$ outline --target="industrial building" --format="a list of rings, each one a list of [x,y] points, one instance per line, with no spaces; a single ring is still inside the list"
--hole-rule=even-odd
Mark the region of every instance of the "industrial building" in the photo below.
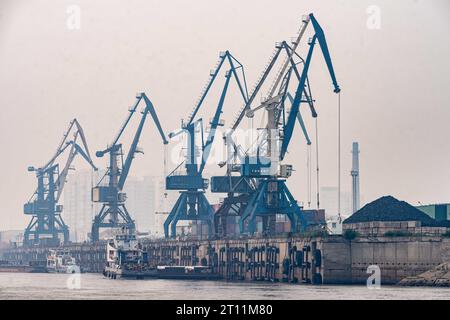
[[[432,218],[438,221],[441,221],[450,220],[450,204],[430,204],[428,205],[424,205],[416,206],[417,210],[418,209]]]

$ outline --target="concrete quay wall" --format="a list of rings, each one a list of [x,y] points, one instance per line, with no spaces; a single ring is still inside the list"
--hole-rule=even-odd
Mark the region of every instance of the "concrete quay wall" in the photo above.
[[[450,240],[446,238],[436,237],[405,237],[387,238],[359,238],[348,243],[351,271],[351,283],[365,283],[369,276],[368,267],[374,265],[379,267],[381,272],[381,282],[385,284],[393,284],[397,283],[405,277],[417,275],[431,269],[440,264],[450,257]]]
[[[374,265],[379,266],[382,284],[394,284],[406,277],[422,273],[446,261],[450,261],[450,239],[441,237],[398,237],[392,238],[382,237],[376,238],[362,237],[349,241],[340,236],[314,237],[294,237],[251,238],[210,240],[142,240],[142,248],[148,252],[149,262],[155,265],[177,265],[181,266],[202,265],[210,266],[227,280],[270,281],[278,282],[323,284],[365,284],[369,276],[368,267]],[[105,263],[106,255],[105,243],[95,244],[72,244],[64,247],[74,256],[84,269],[93,272],[101,272]],[[13,248],[3,252],[2,259],[16,262],[27,263],[31,261],[45,261],[49,248],[39,247],[37,248]]]

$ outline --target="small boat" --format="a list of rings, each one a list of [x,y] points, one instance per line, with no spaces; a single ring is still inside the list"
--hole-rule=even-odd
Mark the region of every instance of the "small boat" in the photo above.
[[[82,272],[80,266],[76,264],[76,260],[70,254],[67,250],[51,249],[47,258],[47,264],[46,268],[49,273],[62,273],[73,274]]]
[[[157,266],[157,277],[161,279],[166,279],[189,280],[217,280],[221,279],[220,274],[214,273],[210,267],[206,266]]]
[[[142,279],[156,276],[156,269],[149,264],[147,253],[141,247],[137,239],[135,234],[130,234],[125,231],[117,235],[107,243],[107,262],[102,274],[108,278],[112,279],[127,278]]]

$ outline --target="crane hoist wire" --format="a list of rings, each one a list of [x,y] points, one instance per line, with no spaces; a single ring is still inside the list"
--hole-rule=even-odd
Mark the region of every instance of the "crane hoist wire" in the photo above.
[[[315,121],[315,130],[316,150],[316,193],[317,209],[320,209],[320,190],[319,171],[319,146],[318,127],[318,119],[316,116]]]
[[[341,94],[339,91],[338,96],[338,160],[337,158],[338,166],[338,220],[342,219],[341,218],[341,103],[340,94]]]
[[[311,179],[312,175],[311,168],[311,145],[307,145],[307,194],[308,204],[308,208],[311,208]]]

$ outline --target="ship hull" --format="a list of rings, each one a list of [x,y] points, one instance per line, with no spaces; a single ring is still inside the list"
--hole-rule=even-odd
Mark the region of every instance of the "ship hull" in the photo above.
[[[46,269],[44,268],[29,266],[0,266],[0,273],[47,273]]]
[[[137,271],[135,270],[125,270],[112,267],[105,267],[105,268],[103,272],[104,277],[111,279],[137,279],[156,278],[157,276],[156,270]]]

